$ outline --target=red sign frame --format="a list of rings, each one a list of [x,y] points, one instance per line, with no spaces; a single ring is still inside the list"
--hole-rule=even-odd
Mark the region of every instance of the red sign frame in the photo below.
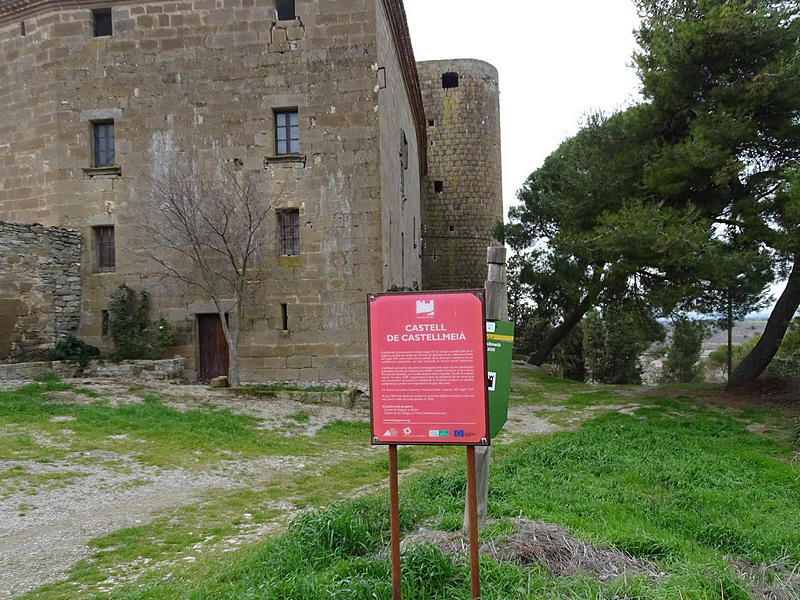
[[[465,446],[490,445],[485,318],[485,299],[483,290],[449,290],[430,292],[409,292],[369,294],[367,298],[370,377],[371,440],[373,445],[442,445]]]

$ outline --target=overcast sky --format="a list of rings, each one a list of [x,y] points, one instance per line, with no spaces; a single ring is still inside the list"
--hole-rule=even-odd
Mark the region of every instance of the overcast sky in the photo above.
[[[565,138],[576,133],[585,114],[599,109],[610,112],[628,105],[638,98],[638,80],[630,62],[635,44],[632,32],[638,23],[635,7],[630,0],[511,0],[490,2],[473,0],[404,0],[416,59],[474,58],[487,61],[498,69],[501,95],[501,120],[504,215],[524,181]]]

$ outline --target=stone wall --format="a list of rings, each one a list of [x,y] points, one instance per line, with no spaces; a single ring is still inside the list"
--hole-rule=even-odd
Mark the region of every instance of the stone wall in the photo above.
[[[420,287],[422,278],[421,267],[421,193],[420,178],[421,164],[419,148],[415,142],[415,116],[410,94],[405,93],[406,83],[400,57],[394,42],[389,14],[384,10],[384,0],[375,0],[377,15],[378,64],[382,70],[379,79],[379,95],[378,112],[380,127],[380,141],[382,217],[383,245],[381,254],[383,265],[383,289]]]
[[[81,280],[80,276],[81,238],[77,232],[63,229],[12,223],[0,221],[0,361],[20,361],[43,358],[47,350],[69,334],[77,333],[80,322]]]
[[[461,59],[417,62],[427,124],[428,152],[428,174],[424,183],[423,224],[423,282],[426,289],[483,288],[486,275],[486,247],[494,244],[491,233],[495,223],[503,218],[501,174],[500,127],[498,73],[492,65],[479,60]],[[443,76],[447,73],[457,75],[458,87],[443,87]]]
[[[169,381],[182,379],[185,360],[180,358],[157,360],[133,360],[116,363],[93,360],[82,370],[75,362],[61,361],[45,361],[8,364],[0,364],[0,382],[19,381],[26,381],[45,374],[54,373],[62,378],[85,377],[102,377]]]

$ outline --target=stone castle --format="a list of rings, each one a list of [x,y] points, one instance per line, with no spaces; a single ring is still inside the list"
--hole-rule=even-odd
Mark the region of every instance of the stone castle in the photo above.
[[[179,332],[173,352],[187,357],[187,370],[202,378],[220,374],[214,355],[215,306],[195,288],[163,277],[155,265],[136,251],[147,243],[136,226],[151,191],[136,173],[155,173],[167,159],[165,150],[192,139],[193,151],[230,165],[265,184],[285,190],[273,215],[274,248],[258,267],[258,277],[249,282],[239,354],[243,381],[326,381],[367,378],[366,294],[375,291],[482,287],[493,225],[502,218],[498,73],[491,65],[474,59],[415,62],[402,0],[115,0],[81,3],[58,0],[0,0],[0,289],[0,361],[33,360],[70,332],[100,348],[108,348],[107,314],[108,300],[121,283],[150,294],[153,318],[165,317]]]

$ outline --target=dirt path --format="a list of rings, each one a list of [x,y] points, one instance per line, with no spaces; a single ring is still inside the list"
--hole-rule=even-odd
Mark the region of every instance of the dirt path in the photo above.
[[[90,540],[124,528],[148,523],[160,511],[197,502],[205,492],[251,486],[288,476],[300,470],[314,472],[338,459],[359,456],[377,450],[365,444],[342,456],[296,457],[272,456],[246,461],[225,460],[202,472],[143,466],[130,457],[109,452],[87,453],[50,463],[21,460],[0,461],[0,472],[17,467],[36,474],[70,474],[61,487],[40,487],[33,496],[25,491],[17,491],[0,498],[0,600],[6,600],[47,583],[63,579],[74,564],[97,550],[88,546]],[[255,417],[265,429],[281,426],[289,416],[302,411],[309,416],[303,424],[306,434],[312,435],[326,424],[335,421],[368,421],[370,412],[364,407],[351,409],[327,405],[305,404],[287,400],[266,400],[239,396],[198,386],[101,380],[75,380],[75,388],[90,389],[112,404],[140,402],[142,394],[155,394],[176,410],[187,410],[208,403],[218,408]],[[291,502],[279,507],[283,517],[262,525],[244,526],[238,535],[215,542],[217,548],[232,549],[275,533],[297,511]],[[498,442],[505,443],[522,435],[555,431],[558,427],[534,415],[530,407],[519,407]],[[59,402],[87,403],[97,400],[68,391],[55,393]],[[114,587],[119,581],[108,581],[108,588]],[[117,463],[114,467],[107,466],[110,461]]]
[[[0,599],[11,598],[46,583],[63,579],[71,566],[95,550],[86,545],[91,539],[128,527],[145,524],[159,511],[196,502],[203,492],[237,488],[282,477],[301,469],[313,467],[306,458],[275,456],[245,461],[223,460],[204,472],[144,466],[127,456],[109,452],[82,453],[61,461],[42,463],[30,460],[0,461],[0,472],[17,467],[28,473],[45,475],[70,474],[63,486],[38,488],[35,494],[20,490],[0,498]],[[95,380],[74,381],[76,388],[91,389],[112,404],[139,402],[143,393],[158,395],[170,406],[178,410],[187,410],[205,403],[258,418],[264,428],[275,426],[302,409],[310,416],[305,425],[310,434],[334,420],[363,420],[369,413],[363,409],[352,410],[333,406],[303,404],[291,401],[263,401],[210,390],[201,386],[181,386],[155,383],[142,387],[140,382]],[[60,402],[87,403],[96,400],[70,392],[59,392],[54,394]],[[134,383],[139,387],[134,395],[130,390]],[[111,461],[117,464],[112,468],[103,465]]]

